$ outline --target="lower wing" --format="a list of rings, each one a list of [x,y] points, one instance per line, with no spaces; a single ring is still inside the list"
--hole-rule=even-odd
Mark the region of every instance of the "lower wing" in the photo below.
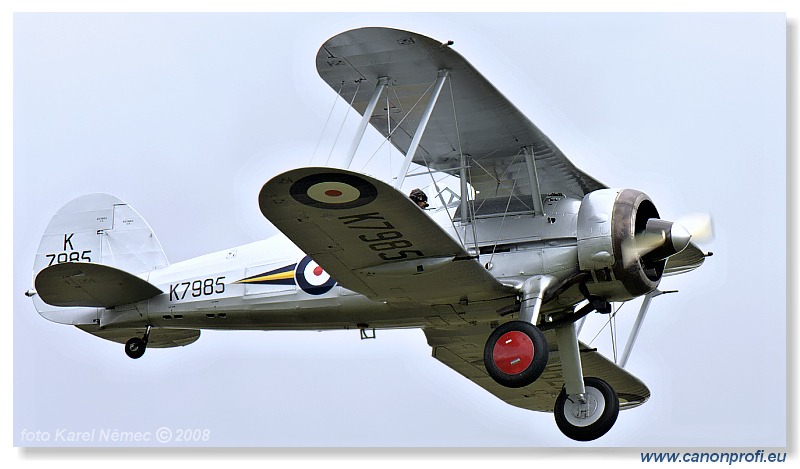
[[[450,328],[425,328],[424,331],[434,357],[446,365],[507,403],[518,407],[536,411],[552,412],[555,401],[563,386],[563,380],[557,344],[554,333],[550,331],[545,333],[549,346],[549,360],[545,371],[533,384],[519,388],[511,388],[500,385],[491,378],[486,371],[483,360],[484,345],[492,330],[488,323]],[[621,409],[630,408],[643,404],[650,396],[648,388],[637,378],[615,364],[587,345],[580,343],[581,357],[584,376],[601,378],[613,387],[619,397]]]

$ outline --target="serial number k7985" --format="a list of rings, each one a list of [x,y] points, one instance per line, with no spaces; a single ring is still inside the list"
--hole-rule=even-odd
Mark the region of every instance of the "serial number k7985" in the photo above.
[[[339,217],[340,221],[350,229],[364,231],[358,235],[358,239],[376,253],[382,261],[390,261],[425,257],[423,252],[416,249],[409,249],[414,247],[413,243],[409,240],[390,222],[378,212],[371,212],[362,214]]]
[[[169,301],[177,301],[184,300],[188,295],[192,298],[198,298],[204,296],[208,296],[216,294],[220,294],[225,292],[225,284],[224,282],[225,276],[219,276],[221,277],[200,279],[172,284],[170,286],[170,294]]]

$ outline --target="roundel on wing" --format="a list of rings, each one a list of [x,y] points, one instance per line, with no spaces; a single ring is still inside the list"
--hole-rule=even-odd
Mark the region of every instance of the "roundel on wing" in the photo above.
[[[377,196],[377,189],[373,184],[355,175],[340,173],[321,173],[307,176],[300,179],[291,185],[290,194],[297,202],[312,207],[324,209],[349,209],[359,207],[371,203]]]
[[[295,272],[295,279],[299,287],[308,294],[315,295],[321,295],[326,293],[332,289],[337,282],[315,262],[309,256],[305,256],[297,265]]]

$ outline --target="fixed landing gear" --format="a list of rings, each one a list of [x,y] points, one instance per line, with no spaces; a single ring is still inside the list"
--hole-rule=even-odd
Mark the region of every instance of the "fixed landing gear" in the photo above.
[[[127,341],[125,345],[125,351],[128,356],[133,359],[137,359],[141,357],[145,353],[146,347],[146,342],[142,339],[135,337]]]
[[[611,386],[600,378],[584,378],[581,360],[581,349],[574,321],[592,310],[610,311],[610,305],[605,299],[590,296],[584,285],[582,291],[591,305],[583,308],[569,320],[550,325],[558,345],[558,355],[553,365],[560,367],[564,382],[564,386],[555,403],[554,413],[557,425],[565,436],[578,441],[589,441],[599,438],[609,431],[616,421],[619,413],[619,398]],[[508,322],[499,326],[490,334],[484,349],[484,365],[490,377],[500,385],[511,388],[520,388],[531,384],[539,378],[548,364],[549,353],[547,340],[535,323],[539,320],[547,289],[558,284],[557,279],[546,275],[529,277],[519,288],[520,309],[519,320]]]
[[[151,329],[151,326],[147,326],[145,333],[143,338],[135,337],[128,340],[125,345],[125,352],[129,357],[133,359],[137,359],[143,356],[146,350],[147,345]]]
[[[614,424],[619,414],[619,400],[617,394],[609,384],[599,378],[587,377],[584,381],[585,393],[576,395],[568,395],[566,389],[562,390],[556,400],[554,411],[556,424],[564,435],[574,440],[581,441],[589,441],[597,439],[609,431]]]
[[[533,383],[543,373],[548,361],[548,348],[546,340],[542,332],[535,326],[529,322],[523,321],[511,321],[496,328],[488,338],[484,351],[484,364],[489,375],[497,382],[505,387],[519,388]]]

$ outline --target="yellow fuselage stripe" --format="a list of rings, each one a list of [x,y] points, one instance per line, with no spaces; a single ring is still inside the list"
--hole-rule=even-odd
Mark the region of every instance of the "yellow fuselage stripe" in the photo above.
[[[286,272],[279,273],[258,277],[252,278],[240,281],[240,283],[250,283],[275,280],[294,279],[294,271],[288,271]]]

